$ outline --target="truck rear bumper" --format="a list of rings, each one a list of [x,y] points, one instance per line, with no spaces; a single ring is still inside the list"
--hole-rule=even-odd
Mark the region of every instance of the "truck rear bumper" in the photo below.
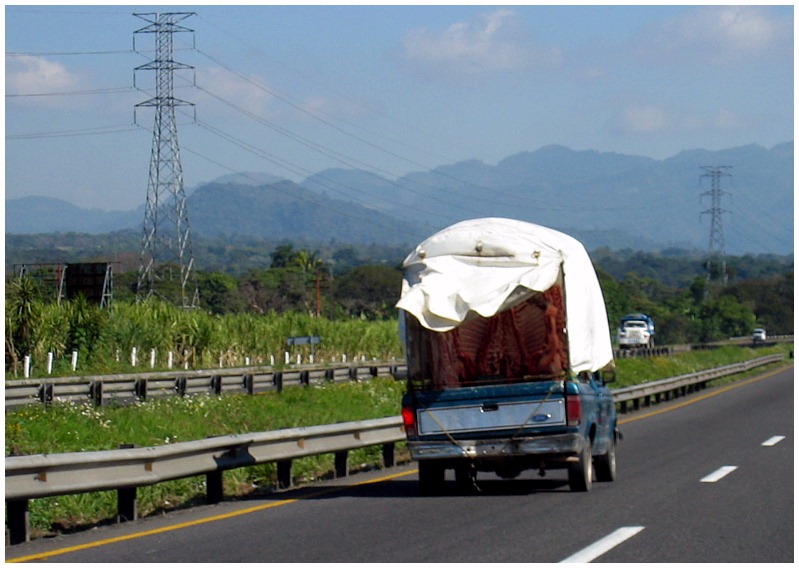
[[[584,445],[583,436],[578,433],[565,434],[526,438],[510,439],[475,440],[439,440],[435,441],[409,440],[408,445],[413,460],[440,459],[460,459],[487,460],[534,456],[548,457],[560,455],[577,455]]]

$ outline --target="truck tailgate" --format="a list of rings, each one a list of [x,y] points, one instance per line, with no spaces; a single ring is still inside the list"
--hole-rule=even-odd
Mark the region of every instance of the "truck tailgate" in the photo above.
[[[522,427],[566,425],[566,413],[562,382],[545,381],[523,385],[516,384],[511,388],[501,386],[455,389],[444,391],[418,401],[417,420],[419,435],[455,434],[468,432],[517,430]]]

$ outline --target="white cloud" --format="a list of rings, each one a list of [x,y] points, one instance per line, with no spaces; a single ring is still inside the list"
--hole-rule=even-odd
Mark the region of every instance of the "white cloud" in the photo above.
[[[660,131],[667,127],[669,123],[667,113],[662,109],[653,105],[631,105],[622,110],[621,117],[621,123],[623,130],[635,133],[650,133]]]
[[[219,68],[210,68],[197,71],[197,86],[208,91],[213,95],[220,98],[229,103],[234,104],[249,112],[256,113],[262,113],[266,110],[269,103],[275,98],[269,91],[265,82],[259,79],[248,80]],[[225,113],[230,111],[226,108]]]
[[[324,97],[313,97],[303,101],[302,108],[308,112],[316,116],[320,116],[333,117],[348,120],[357,119],[374,114],[374,111],[366,106],[354,100],[335,99]]]
[[[719,109],[718,111],[704,114],[689,110],[675,107],[671,108],[649,103],[634,103],[624,106],[618,113],[616,118],[617,130],[626,135],[675,134],[695,136],[700,133],[725,131],[731,132],[747,126],[745,117],[729,109]]]
[[[492,72],[518,70],[541,65],[547,66],[559,60],[560,54],[556,49],[544,49],[536,47],[527,37],[526,31],[513,11],[505,8],[480,15],[475,21],[454,23],[442,31],[435,31],[425,28],[418,28],[407,33],[403,42],[403,58],[421,71],[454,75],[471,75]]]
[[[789,54],[793,43],[793,25],[789,18],[775,16],[764,8],[756,6],[700,7],[683,13],[677,17],[647,30],[637,40],[639,54],[650,61],[693,61],[699,63],[739,62],[743,60],[758,60],[771,56]]]
[[[6,57],[6,95],[35,95],[65,93],[77,90],[81,82],[78,76],[70,72],[64,65],[40,57],[25,55],[12,55]],[[44,100],[53,97],[26,97],[27,100],[37,99]]]
[[[712,122],[715,127],[719,129],[733,129],[742,126],[742,122],[739,116],[734,112],[724,109],[720,109],[712,118]]]

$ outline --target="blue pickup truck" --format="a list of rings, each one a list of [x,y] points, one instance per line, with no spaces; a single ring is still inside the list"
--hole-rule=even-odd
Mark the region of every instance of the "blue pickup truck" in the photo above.
[[[454,480],[467,486],[477,484],[477,472],[492,472],[503,478],[514,478],[525,470],[567,469],[570,490],[590,491],[593,481],[615,481],[616,474],[617,419],[614,401],[607,386],[614,378],[614,363],[605,305],[594,269],[584,247],[572,237],[544,227],[512,219],[488,218],[460,222],[422,241],[403,262],[403,283],[400,301],[400,329],[406,352],[408,378],[401,410],[411,457],[418,461],[420,489],[428,495],[442,491],[448,470],[454,470]]]

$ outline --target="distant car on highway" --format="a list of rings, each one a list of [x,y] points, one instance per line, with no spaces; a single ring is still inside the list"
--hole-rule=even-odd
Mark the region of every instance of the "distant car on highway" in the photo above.
[[[765,342],[767,335],[765,329],[761,328],[757,328],[753,330],[752,339],[754,343],[761,342]]]

